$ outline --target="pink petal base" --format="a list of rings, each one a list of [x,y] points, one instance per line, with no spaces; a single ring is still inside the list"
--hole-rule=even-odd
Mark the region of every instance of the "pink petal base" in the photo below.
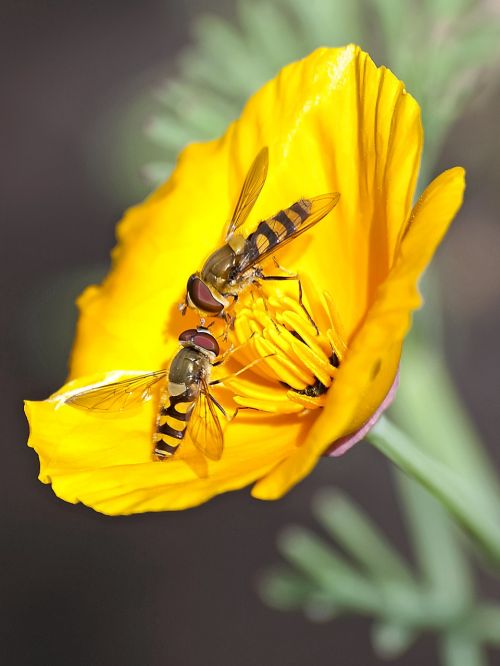
[[[359,429],[355,432],[339,439],[325,452],[324,456],[337,457],[343,455],[352,447],[363,439],[377,422],[385,410],[391,405],[395,398],[399,382],[399,371],[386,397],[377,410],[367,422]]]

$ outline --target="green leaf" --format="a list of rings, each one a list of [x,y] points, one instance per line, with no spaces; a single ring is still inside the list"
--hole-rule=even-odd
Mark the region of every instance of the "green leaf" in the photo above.
[[[304,54],[320,46],[341,46],[350,42],[360,43],[362,39],[362,24],[361,20],[362,12],[360,0],[351,0],[347,1],[339,0],[335,2],[322,0],[288,0],[282,3],[283,11],[290,10],[295,14],[295,20],[301,31],[301,47],[304,51]]]
[[[249,50],[254,53],[260,53],[262,57],[268,64],[270,69],[278,71],[284,65],[300,56],[304,46],[300,33],[293,26],[286,12],[286,4],[274,4],[267,2],[251,2],[244,0],[238,4],[238,11],[241,23],[244,28],[245,38]]]
[[[486,502],[480,484],[469,476],[457,474],[455,470],[420,449],[384,416],[368,435],[368,440],[402,470],[423,485],[449,510],[485,553],[496,565],[500,567],[500,522],[498,518],[498,506],[493,507]]]
[[[474,0],[424,0],[425,10],[429,17],[435,19],[443,19],[449,21],[461,15],[472,6]]]
[[[278,541],[279,548],[287,560],[333,599],[340,606],[351,609],[364,614],[375,614],[383,601],[379,591],[359,574],[336,553],[333,547],[328,546],[313,534],[304,529],[297,527],[290,527],[281,534]]]
[[[237,86],[233,82],[233,77],[227,77],[222,75],[215,63],[211,62],[210,57],[202,57],[195,51],[187,51],[181,56],[179,64],[182,76],[193,86],[201,87],[205,87],[211,90],[216,94],[227,98],[233,101],[233,103],[241,105],[251,91],[246,85],[246,80],[243,76]]]
[[[295,610],[303,607],[311,596],[314,590],[314,586],[305,578],[289,568],[282,567],[278,567],[270,570],[260,577],[258,584],[258,590],[261,597],[266,604],[278,610]]]
[[[146,128],[146,132],[149,137],[166,149],[177,149],[179,146],[184,145],[193,140],[193,134],[191,130],[185,126],[181,119],[176,119],[171,116],[167,118],[155,117],[148,124]]]
[[[321,591],[318,591],[310,595],[311,596],[304,602],[303,610],[308,620],[315,622],[323,622],[330,621],[339,615],[340,610],[337,604],[327,595]]]
[[[382,32],[383,42],[384,47],[394,58],[394,44],[397,43],[404,45],[401,39],[401,30],[403,26],[405,27],[406,37],[414,31],[414,27],[410,19],[411,6],[409,2],[388,0],[372,0],[372,5],[376,12]],[[397,67],[394,61],[387,64],[393,67]],[[403,71],[398,74],[403,77]],[[407,29],[411,26],[410,30]]]
[[[397,471],[395,475],[395,479],[406,517],[405,523],[409,527],[414,551],[416,555],[424,582],[428,587],[433,603],[441,607],[443,614],[460,616],[473,602],[473,584],[468,564],[464,556],[458,540],[455,527],[449,515],[434,497],[418,483]]]
[[[245,98],[260,85],[273,73],[265,59],[258,53],[251,53],[247,49],[241,33],[228,22],[210,15],[206,15],[199,18],[194,27],[195,34],[199,43],[200,52],[195,56],[199,66],[203,60],[208,63],[213,70],[210,79],[215,83],[214,87],[240,94]],[[193,59],[190,66],[188,58],[187,63],[188,67],[193,65]],[[183,66],[186,67],[186,59]]]
[[[145,165],[142,169],[142,173],[145,179],[152,184],[157,185],[157,186],[166,181],[168,177],[173,169],[174,165],[172,162],[152,162]]]
[[[321,622],[329,620],[339,614],[340,608],[331,595],[319,588],[316,584],[292,569],[282,566],[269,570],[259,577],[257,588],[261,599],[272,608],[283,611],[302,610],[310,621]]]
[[[451,632],[442,637],[440,648],[443,666],[487,666],[488,662],[485,654],[479,642],[473,638],[467,636],[460,632]]]
[[[278,543],[280,549],[285,558],[328,599],[340,610],[382,618],[387,621],[417,628],[442,627],[448,625],[455,615],[448,612],[443,613],[441,605],[434,603],[425,590],[421,590],[411,583],[405,583],[400,580],[372,580],[357,570],[341,556],[332,545],[327,544],[314,534],[302,528],[290,527],[281,534]]]
[[[231,120],[236,116],[239,108],[239,104],[231,101],[225,97],[217,94],[212,90],[202,86],[196,86],[190,82],[183,80],[172,80],[157,89],[155,93],[156,97],[169,112],[175,115],[183,116],[192,106],[208,108],[211,116]]]
[[[394,659],[406,652],[416,639],[416,633],[412,628],[393,622],[376,622],[373,627],[372,632],[372,643],[374,650],[379,657],[383,659]]]
[[[382,579],[394,581],[398,580],[415,585],[415,581],[409,569],[398,553],[387,541],[372,521],[346,496],[325,488],[317,494],[313,502],[313,511],[319,521],[324,527],[363,568],[368,575],[375,580]]]
[[[481,641],[500,648],[500,605],[484,603],[472,610],[471,614],[465,623],[464,633],[472,636]]]

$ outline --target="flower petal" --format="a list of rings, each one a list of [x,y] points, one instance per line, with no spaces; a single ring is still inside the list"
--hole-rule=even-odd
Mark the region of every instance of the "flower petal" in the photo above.
[[[243,487],[263,476],[294,449],[294,442],[304,438],[311,425],[312,416],[308,415],[291,424],[285,419],[251,412],[243,412],[227,431],[223,458],[217,462],[210,461],[199,455],[187,437],[176,457],[166,462],[152,461],[151,427],[154,422],[153,403],[117,415],[84,411],[61,403],[57,399],[62,393],[102,381],[103,375],[94,375],[71,382],[48,400],[37,402],[25,402],[31,433],[28,444],[38,452],[40,460],[40,481],[52,484],[53,490],[61,498],[71,503],[81,502],[103,513],[114,515],[149,511],[176,510],[194,506],[222,492]]]
[[[337,440],[330,449],[326,451],[324,455],[335,457],[339,457],[343,455],[348,451],[356,444],[362,441],[378,421],[383,414],[392,404],[396,396],[399,383],[399,373],[398,373],[388,393],[376,411],[358,430]]]
[[[177,349],[177,337],[181,331],[197,324],[198,319],[192,311],[182,319],[177,306],[183,298],[188,275],[198,268],[209,248],[220,244],[222,228],[228,213],[227,152],[220,147],[222,142],[192,145],[185,150],[175,172],[169,181],[141,204],[130,209],[117,227],[118,244],[113,253],[113,267],[102,285],[88,287],[78,301],[80,312],[75,343],[73,348],[70,373],[71,378],[110,370],[135,368],[158,369]]]
[[[333,191],[342,192],[339,205],[309,233],[277,253],[282,263],[300,273],[313,275],[318,288],[332,294],[348,336],[363,316],[376,288],[389,269],[403,223],[408,217],[420,159],[422,132],[418,105],[389,70],[376,67],[368,55],[355,46],[336,49],[319,49],[305,59],[286,67],[250,99],[239,120],[232,125],[221,140],[186,147],[170,180],[143,203],[129,210],[118,228],[119,244],[113,254],[113,270],[101,287],[90,287],[79,300],[81,312],[71,366],[71,377],[120,368],[158,368],[173,352],[177,335],[187,325],[193,325],[197,318],[182,319],[175,306],[183,299],[188,275],[201,267],[206,256],[223,242],[223,235],[248,168],[262,146],[269,146],[269,169],[267,181],[245,226],[248,233],[262,220],[304,196],[310,197]]]
[[[464,170],[457,167],[443,173],[430,184],[414,208],[400,246],[397,259],[388,277],[377,291],[375,300],[352,343],[336,378],[333,389],[328,394],[327,403],[321,415],[314,424],[303,446],[287,459],[277,465],[271,473],[254,486],[252,494],[260,499],[274,499],[282,495],[309,472],[330,443],[358,429],[374,412],[373,399],[381,403],[392,382],[382,386],[378,379],[383,374],[389,374],[386,369],[393,369],[392,381],[397,372],[397,361],[403,339],[410,325],[411,312],[421,304],[417,282],[461,204],[465,185]]]
[[[300,274],[314,275],[316,284],[333,294],[337,308],[349,335],[364,314],[378,284],[384,279],[392,262],[404,221],[408,219],[419,167],[422,142],[422,129],[418,104],[406,92],[402,83],[387,68],[377,68],[368,55],[355,46],[340,49],[319,49],[303,60],[285,67],[276,79],[266,85],[250,99],[239,120],[231,129],[230,148],[234,165],[231,190],[236,197],[246,169],[261,144],[269,145],[270,163],[268,178],[247,225],[247,230],[253,230],[258,219],[264,219],[275,212],[278,201],[285,206],[302,197],[313,196],[335,190],[342,194],[337,208],[310,233],[278,254],[282,263]]]
[[[244,411],[226,429],[224,457],[218,462],[205,461],[188,442],[174,459],[164,463],[151,462],[152,403],[133,414],[103,417],[58,404],[55,400],[26,404],[31,428],[30,444],[40,455],[42,481],[52,483],[56,494],[71,502],[82,501],[106,514],[183,508],[200,503],[215,494],[265,478],[253,488],[258,497],[278,497],[305,475],[332,441],[350,434],[367,422],[383,400],[395,377],[410,310],[417,305],[416,279],[425,266],[458,204],[456,171],[451,183],[435,182],[409,219],[422,142],[419,108],[398,79],[385,68],[379,68],[356,46],[337,49],[320,49],[301,61],[290,65],[252,97],[239,118],[220,140],[186,147],[170,180],[140,205],[129,210],[118,228],[118,244],[113,253],[113,269],[101,286],[88,288],[78,302],[81,310],[70,373],[80,387],[95,380],[95,372],[161,369],[176,351],[178,333],[199,323],[192,310],[183,319],[176,306],[184,297],[187,277],[201,267],[207,256],[224,242],[224,232],[251,162],[262,147],[269,146],[269,176],[243,230],[250,233],[260,221],[301,198],[340,191],[340,204],[312,230],[277,253],[281,264],[311,279],[318,293],[327,295],[339,330],[330,333],[338,346],[347,342],[349,348],[328,392],[320,397],[327,403],[323,409],[280,416]],[[417,250],[420,226],[428,228]],[[292,412],[308,401],[290,403]],[[445,202],[444,190],[454,191]]]

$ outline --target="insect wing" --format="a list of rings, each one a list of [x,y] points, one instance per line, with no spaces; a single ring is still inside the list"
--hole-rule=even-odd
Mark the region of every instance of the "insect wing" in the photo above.
[[[336,192],[319,196],[309,199],[302,199],[283,211],[268,219],[264,223],[271,230],[266,234],[257,232],[263,223],[260,224],[255,233],[257,233],[256,244],[251,253],[243,253],[239,266],[239,272],[242,273],[280,249],[316,224],[328,214],[336,205],[340,198],[340,194]],[[289,214],[294,213],[295,221],[291,220]],[[295,208],[300,209],[300,214],[296,213]]]
[[[261,191],[267,177],[268,163],[268,148],[264,147],[258,154],[252,164],[246,177],[230,223],[227,231],[225,240],[227,241],[241,225],[245,222]]]
[[[121,380],[81,390],[68,396],[64,402],[72,406],[93,411],[108,412],[119,412],[138,406],[152,397],[152,387],[167,375],[167,369],[138,375]]]
[[[202,387],[190,419],[188,429],[188,433],[195,446],[209,459],[216,461],[221,458],[223,450],[223,432],[214,401],[210,394],[206,381],[202,381]]]

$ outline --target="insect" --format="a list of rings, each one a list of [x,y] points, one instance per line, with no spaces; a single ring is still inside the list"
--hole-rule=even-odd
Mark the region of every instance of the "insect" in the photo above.
[[[217,409],[227,418],[225,410],[211,393],[210,387],[224,380],[209,381],[212,367],[222,362],[215,359],[219,356],[219,344],[207,328],[201,327],[186,330],[179,335],[181,348],[174,357],[168,369],[139,374],[123,380],[81,390],[66,397],[64,402],[75,407],[102,412],[119,412],[138,405],[152,397],[152,387],[163,379],[168,380],[161,394],[155,429],[153,436],[154,455],[158,461],[173,457],[187,434],[199,451],[211,460],[219,460],[223,452],[223,432]],[[247,366],[233,375],[238,374],[250,366]]]
[[[237,299],[239,293],[252,283],[257,283],[261,280],[274,280],[297,279],[297,276],[272,276],[264,275],[259,263],[310,228],[327,215],[335,207],[341,195],[337,192],[322,195],[308,199],[301,199],[267,219],[260,222],[254,232],[245,237],[238,231],[246,220],[264,185],[267,176],[268,164],[268,148],[264,147],[257,155],[246,177],[225,236],[225,244],[210,255],[200,271],[191,275],[188,280],[186,298],[180,309],[184,314],[188,306],[195,309],[204,315],[221,317],[230,322],[226,311]]]

